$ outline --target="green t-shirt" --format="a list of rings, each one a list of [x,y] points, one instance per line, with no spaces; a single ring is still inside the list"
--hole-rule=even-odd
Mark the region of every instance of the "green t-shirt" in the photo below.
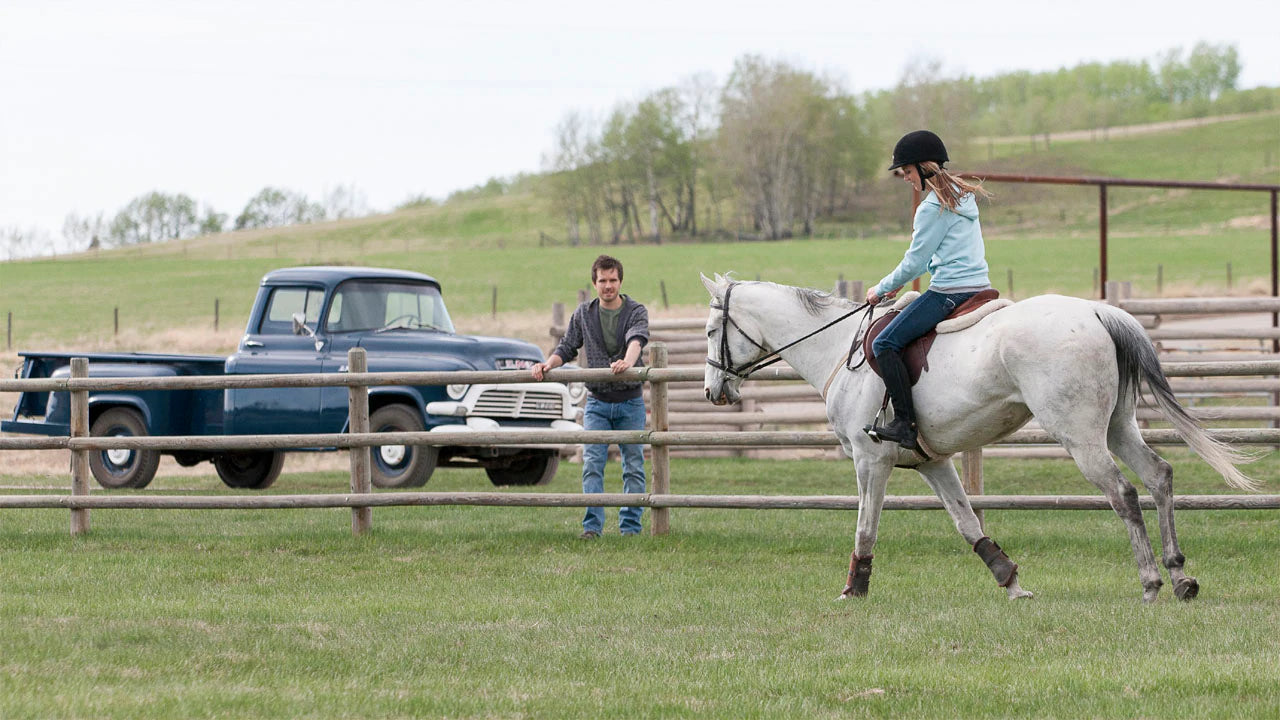
[[[618,322],[622,307],[612,310],[599,306],[599,313],[604,343],[606,351],[611,358],[619,354],[620,346],[617,337]]]

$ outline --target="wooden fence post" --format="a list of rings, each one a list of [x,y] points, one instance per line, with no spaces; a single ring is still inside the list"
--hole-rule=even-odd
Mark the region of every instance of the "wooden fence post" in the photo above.
[[[668,393],[668,384],[664,381],[650,380],[650,393],[652,401],[651,423],[653,431],[664,432],[669,430]],[[664,445],[652,445],[652,486],[650,494],[668,494],[670,490],[669,446]],[[652,508],[651,533],[655,535],[666,535],[669,531],[669,508]],[[655,342],[650,345],[650,366],[656,368],[664,368],[668,366],[668,349],[664,342]]]
[[[118,336],[119,326],[119,313],[118,306],[113,309],[113,325],[114,329],[113,336]]]
[[[492,287],[491,314],[491,318],[496,318],[497,307],[498,303],[498,287],[495,283]]]
[[[353,434],[370,432],[368,387],[352,385],[349,389],[349,431]],[[371,447],[351,447],[350,452],[351,480],[351,492],[368,494],[371,490]],[[352,530],[354,535],[366,534],[371,528],[372,519],[370,507],[352,507]],[[367,354],[364,348],[356,347],[348,350],[348,373],[363,373],[367,371]]]
[[[8,313],[6,339],[7,337],[7,349],[12,349],[12,338],[13,314],[10,310]]]
[[[962,480],[964,489],[967,495],[983,495],[983,452],[982,448],[962,452]],[[982,530],[985,532],[984,510],[974,510]]]
[[[1120,288],[1120,282],[1110,280],[1105,283],[1105,303],[1112,305],[1118,305]]]
[[[565,305],[561,302],[554,302],[552,306],[552,312],[551,327],[549,333],[553,338],[559,339],[563,334],[566,327],[565,316]]]
[[[89,437],[89,429],[88,390],[75,390],[70,392],[71,411],[71,422],[70,433],[71,437]],[[84,496],[89,494],[89,479],[90,475],[88,450],[72,450],[71,455],[72,485],[71,490],[72,496]],[[71,509],[70,530],[72,537],[89,532],[90,527],[89,509]],[[71,378],[88,378],[88,358],[71,358]]]
[[[219,324],[220,304],[220,299],[215,297],[214,320],[214,328],[215,332],[218,331]]]

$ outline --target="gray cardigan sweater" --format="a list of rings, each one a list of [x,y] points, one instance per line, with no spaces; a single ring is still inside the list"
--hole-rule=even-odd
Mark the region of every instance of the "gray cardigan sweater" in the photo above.
[[[618,320],[617,336],[619,352],[611,357],[606,351],[600,319],[598,298],[580,304],[571,316],[564,336],[553,352],[565,363],[571,362],[577,355],[579,348],[585,348],[585,366],[589,368],[607,368],[612,362],[624,357],[627,347],[632,340],[639,340],[642,347],[649,342],[648,316],[646,307],[623,294],[623,301]],[[587,388],[593,397],[606,402],[620,402],[642,396],[642,382],[601,382],[587,384]],[[644,366],[643,352],[634,367]]]

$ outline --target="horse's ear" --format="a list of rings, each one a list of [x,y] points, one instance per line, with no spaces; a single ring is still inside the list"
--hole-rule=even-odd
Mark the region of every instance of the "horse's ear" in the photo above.
[[[711,280],[704,274],[700,273],[700,277],[703,284],[712,297],[717,299],[722,296],[722,291],[719,289],[723,279],[717,273],[715,281]]]

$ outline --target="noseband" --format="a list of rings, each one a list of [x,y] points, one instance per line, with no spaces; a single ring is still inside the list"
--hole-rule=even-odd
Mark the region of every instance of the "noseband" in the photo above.
[[[782,359],[780,353],[864,310],[867,312],[855,335],[851,350],[859,344],[858,337],[862,331],[862,327],[874,308],[870,303],[865,303],[819,328],[775,350],[771,351],[744,331],[731,317],[729,313],[731,293],[736,284],[731,283],[727,286],[721,306],[712,303],[712,308],[722,310],[721,325],[720,360],[709,357],[705,360],[707,365],[735,377],[746,379],[749,375]],[[736,365],[732,361],[728,335],[728,330],[731,325],[745,338],[765,353],[762,357]]]

